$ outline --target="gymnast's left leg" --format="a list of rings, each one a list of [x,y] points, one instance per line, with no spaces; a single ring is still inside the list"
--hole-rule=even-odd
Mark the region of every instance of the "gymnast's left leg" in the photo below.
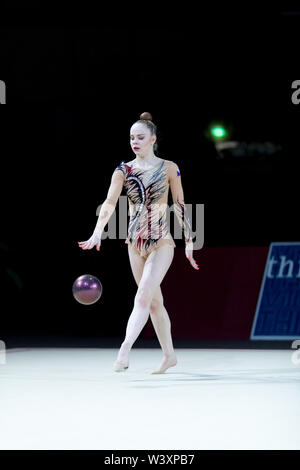
[[[128,355],[133,345],[149,318],[151,302],[155,294],[170,266],[174,256],[174,247],[171,245],[163,245],[151,252],[145,262],[142,275],[134,301],[134,307],[128,321],[125,338],[122,344],[118,355],[117,362],[126,366],[128,366]]]
[[[177,360],[173,345],[171,333],[171,322],[167,311],[164,305],[163,294],[162,296],[161,287],[158,288],[152,299],[150,307],[150,315],[153,326],[156,333],[163,352],[163,358],[160,367],[152,374],[157,374],[164,373],[168,368],[177,364]]]

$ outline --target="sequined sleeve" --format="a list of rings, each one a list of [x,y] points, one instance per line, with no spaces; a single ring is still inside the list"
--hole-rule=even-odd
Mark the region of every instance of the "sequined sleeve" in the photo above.
[[[179,168],[177,164],[171,161],[169,172],[169,181],[174,207],[174,211],[179,222],[181,228],[183,228],[185,241],[186,243],[193,240],[191,224],[188,215],[184,200],[184,196],[181,179],[181,174]]]

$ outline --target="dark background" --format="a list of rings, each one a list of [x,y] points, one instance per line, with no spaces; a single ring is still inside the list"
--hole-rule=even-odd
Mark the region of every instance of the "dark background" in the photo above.
[[[78,338],[96,340],[123,336],[136,289],[124,240],[103,240],[100,252],[79,250],[76,241],[89,239],[96,223],[96,208],[105,200],[112,172],[121,160],[129,161],[134,157],[129,146],[129,129],[143,111],[150,111],[159,129],[157,156],[175,161],[181,169],[185,203],[205,203],[205,235],[204,248],[193,253],[201,268],[201,253],[212,247],[267,247],[273,241],[299,241],[299,108],[291,102],[291,83],[298,78],[298,53],[300,14],[276,11],[202,16],[195,25],[167,23],[162,27],[107,27],[83,10],[82,17],[73,18],[46,12],[33,7],[15,10],[7,6],[0,23],[0,77],[7,85],[7,106],[1,106],[1,289],[2,295],[1,336],[9,346],[34,344],[28,337],[39,337],[42,345],[51,337]],[[222,120],[231,130],[231,140],[250,142],[272,142],[283,148],[277,155],[219,159],[213,143],[207,138],[207,128],[213,120]],[[82,306],[73,299],[71,289],[75,277],[89,272],[100,278],[104,288],[101,300],[92,306]],[[176,256],[183,256],[184,244],[177,240]],[[183,285],[181,295],[185,295],[190,286]],[[187,260],[184,269],[190,270]]]

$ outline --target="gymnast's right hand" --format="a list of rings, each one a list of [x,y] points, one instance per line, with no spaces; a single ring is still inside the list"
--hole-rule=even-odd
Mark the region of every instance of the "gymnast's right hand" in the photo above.
[[[100,251],[101,241],[101,235],[97,234],[99,233],[94,232],[92,236],[86,241],[80,242],[78,242],[79,247],[83,249],[83,250],[90,249],[91,249],[96,245],[97,252],[98,251]]]

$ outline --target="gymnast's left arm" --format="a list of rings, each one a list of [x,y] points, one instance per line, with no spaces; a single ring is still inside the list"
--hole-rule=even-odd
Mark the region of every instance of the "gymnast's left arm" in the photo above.
[[[184,231],[185,243],[186,244],[185,253],[191,264],[195,269],[199,269],[197,263],[193,257],[193,249],[192,230],[191,225],[185,204],[180,171],[178,166],[175,162],[171,162],[169,173],[169,182],[173,201],[174,205],[174,211],[176,215],[180,225]]]

